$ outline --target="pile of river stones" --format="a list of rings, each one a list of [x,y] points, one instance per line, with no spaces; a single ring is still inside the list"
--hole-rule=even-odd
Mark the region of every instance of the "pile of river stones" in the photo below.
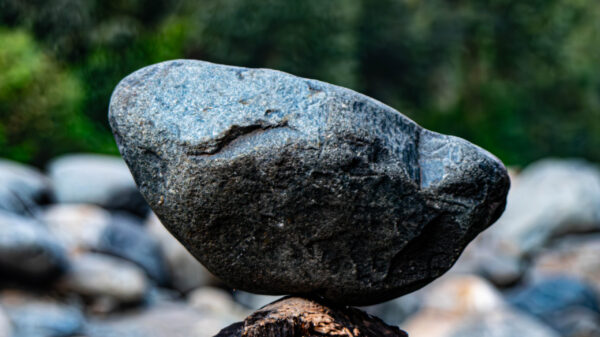
[[[59,336],[210,336],[285,294],[322,297],[336,305],[367,305],[364,310],[419,337],[498,336],[580,337],[600,335],[600,261],[600,169],[582,160],[542,160],[521,171],[510,171],[512,183],[504,215],[480,236],[476,235],[495,221],[504,208],[509,179],[503,165],[487,152],[465,141],[425,130],[389,107],[349,90],[273,71],[221,66],[197,61],[174,61],[145,68],[122,80],[112,96],[110,118],[117,142],[138,186],[121,158],[87,154],[68,155],[51,160],[45,171],[0,159],[0,337]],[[449,272],[421,290],[415,291],[449,270],[470,240],[476,237]]]

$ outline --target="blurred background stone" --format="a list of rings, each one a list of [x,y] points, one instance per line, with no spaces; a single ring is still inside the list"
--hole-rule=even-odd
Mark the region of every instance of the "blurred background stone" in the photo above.
[[[519,256],[530,253],[543,247],[551,238],[568,233],[586,232],[600,229],[600,169],[595,165],[579,160],[569,160],[547,159],[532,164],[522,171],[514,182],[508,197],[508,202],[506,210],[493,228],[488,232],[493,232],[494,243],[500,245],[507,253]]]
[[[146,220],[146,225],[150,234],[157,240],[165,256],[172,279],[172,283],[175,288],[182,292],[187,292],[201,286],[213,285],[221,282],[215,277],[197,260],[187,250],[178,240],[174,238],[164,226],[160,222],[154,213],[151,213]]]
[[[597,294],[589,285],[572,278],[557,276],[536,281],[526,285],[510,294],[508,301],[517,308],[538,318],[558,331],[561,336],[593,336],[594,332],[600,331],[600,309]],[[577,317],[582,320],[578,323]]]
[[[51,178],[57,200],[61,203],[86,203],[98,205],[110,209],[119,209],[129,211],[144,217],[149,209],[139,192],[127,167],[121,158],[112,156],[106,156],[94,154],[71,154],[54,159],[48,166],[49,177]]]
[[[117,305],[121,303],[139,302],[143,300],[148,289],[148,281],[143,270],[134,264],[125,260],[111,256],[92,253],[84,253],[71,259],[71,265],[68,271],[59,282],[62,289],[79,294],[94,300],[114,301]]]
[[[42,284],[50,278],[57,276],[67,268],[68,264],[64,248],[60,244],[42,224],[32,219],[13,214],[0,211],[0,275],[3,281],[13,278]]]
[[[495,336],[508,337],[520,335],[542,337],[559,337],[557,333],[548,327],[523,313],[510,308],[501,295],[491,284],[484,280],[475,276],[465,276],[451,275],[448,277],[437,280],[429,286],[423,289],[423,307],[413,316],[408,319],[402,326],[413,337]]]
[[[569,236],[560,240],[550,247],[546,249],[534,258],[532,267],[530,271],[533,277],[539,279],[554,275],[569,275],[580,278],[595,287],[596,292],[600,292],[600,251],[600,235],[596,234],[590,235],[581,235]]]
[[[167,285],[170,281],[170,276],[169,269],[161,248],[157,240],[153,237],[141,226],[131,224],[127,222],[117,223],[111,222],[100,234],[98,245],[96,249],[101,252],[118,256],[131,261],[142,267],[151,278],[160,285]]]
[[[2,307],[0,307],[0,337],[11,337],[13,336],[11,323],[8,318]]]
[[[64,304],[47,299],[38,299],[32,298],[27,295],[16,293],[9,294],[0,294],[0,303],[5,309],[13,327],[13,337],[65,337],[77,335],[83,333],[85,329],[85,319],[80,310],[76,306]]]
[[[50,180],[35,168],[5,159],[0,159],[0,210],[31,216],[35,212],[38,205],[49,202],[52,196]]]

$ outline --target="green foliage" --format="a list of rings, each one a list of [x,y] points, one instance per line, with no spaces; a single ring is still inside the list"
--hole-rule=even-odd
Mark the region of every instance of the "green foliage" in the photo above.
[[[76,0],[0,0],[0,27],[6,27],[1,34],[0,66],[4,69],[0,75],[1,155],[40,163],[54,153],[83,149],[114,151],[107,125],[106,115],[111,92],[121,78],[143,66],[173,58],[194,58],[235,65],[273,68],[354,88],[393,106],[430,129],[463,137],[488,149],[509,164],[526,164],[543,156],[579,156],[600,162],[600,14],[600,3],[596,0],[429,0],[284,0],[157,0],[80,1]]]
[[[0,74],[0,156],[37,163],[41,163],[60,152],[94,149],[102,149],[109,143],[105,136],[94,137],[96,132],[83,115],[78,112],[82,95],[80,84],[77,79],[62,69],[49,57],[38,48],[32,38],[26,32],[0,30],[0,66],[3,70]]]

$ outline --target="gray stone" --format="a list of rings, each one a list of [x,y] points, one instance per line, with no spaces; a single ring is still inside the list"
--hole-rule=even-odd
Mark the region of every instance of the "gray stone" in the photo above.
[[[0,210],[26,215],[33,215],[38,204],[48,201],[51,197],[50,180],[46,177],[35,168],[4,159],[0,159]]]
[[[235,288],[266,294],[319,293],[334,301],[355,304],[376,303],[414,290],[428,283],[450,268],[468,242],[492,223],[503,211],[509,180],[506,170],[499,160],[480,148],[458,138],[435,133],[424,129],[388,106],[348,89],[267,69],[248,69],[188,60],[177,60],[158,64],[139,70],[121,81],[111,97],[109,120],[120,150],[144,196],[163,223],[209,270]]]
[[[11,323],[10,323],[9,319],[1,306],[0,308],[0,337],[11,337],[13,336]]]
[[[114,217],[107,211],[94,205],[76,204],[48,206],[42,214],[42,218],[50,230],[72,254],[82,251],[96,251],[120,257],[133,262],[142,267],[151,278],[161,285],[169,284],[170,277],[168,267],[162,250],[157,240],[149,234],[141,223],[135,223],[129,220],[124,221],[119,217]]]
[[[554,330],[535,319],[519,312],[505,311],[499,311],[480,317],[474,317],[467,320],[453,332],[445,336],[450,337],[510,337],[521,336],[534,337],[557,337],[562,336]],[[436,337],[429,334],[427,337]],[[416,334],[410,336],[419,337]],[[432,325],[437,322],[431,322]]]
[[[233,295],[236,301],[245,307],[250,309],[255,310],[259,309],[265,306],[282,298],[282,296],[275,296],[255,294],[239,290],[234,290]]]
[[[570,235],[558,241],[553,245],[535,256],[530,269],[530,275],[533,280],[538,281],[562,275],[568,275],[579,278],[593,286],[600,295],[600,258],[600,235],[595,234]]]
[[[506,211],[498,221],[496,225],[483,235],[490,236],[486,245],[493,247],[499,252],[517,257],[534,253],[545,246],[551,238],[571,233],[586,232],[600,229],[600,170],[596,165],[580,160],[570,160],[544,159],[528,166],[515,180],[508,196]]]
[[[78,308],[65,304],[50,301],[22,298],[23,301],[11,299],[9,300],[3,299],[2,304],[5,308],[13,326],[13,337],[66,337],[81,334],[85,328],[85,319],[81,312]]]
[[[59,286],[67,291],[77,293],[94,301],[112,301],[117,305],[123,303],[132,303],[139,302],[143,300],[148,288],[148,283],[144,271],[136,265],[123,259],[101,254],[87,253],[75,257],[71,259],[71,267],[68,272],[59,282]]]
[[[126,210],[144,216],[148,210],[147,205],[139,193],[129,171],[121,158],[111,156],[92,154],[71,154],[54,159],[48,166],[49,175],[54,186],[56,198],[59,203],[84,203],[95,204],[106,208]]]
[[[536,317],[559,332],[561,336],[575,337],[580,336],[594,336],[600,329],[600,304],[594,289],[587,284],[571,277],[552,277],[536,281],[535,283],[528,284],[509,294],[508,301],[519,309]]]
[[[130,312],[104,320],[97,320],[91,322],[85,336],[92,337],[104,337],[108,336],[115,337],[211,337],[218,333],[222,328],[234,322],[230,314],[222,317],[217,314],[212,314],[203,310],[198,310],[182,303],[163,303],[141,311]]]
[[[146,226],[150,234],[159,242],[169,267],[172,280],[172,284],[174,288],[184,293],[188,292],[196,288],[218,283],[217,279],[195,258],[188,251],[160,222],[160,220],[152,212],[146,221]]]
[[[412,337],[478,337],[485,336],[502,337],[525,336],[548,337],[558,337],[557,333],[549,327],[526,313],[517,311],[509,306],[504,300],[499,292],[487,281],[476,276],[456,275],[451,274],[443,277],[419,291],[423,295],[422,308],[401,325]]]
[[[61,244],[71,253],[93,250],[97,249],[102,235],[111,224],[111,217],[109,212],[95,205],[81,204],[56,204],[45,207],[39,218],[44,222],[51,233],[60,240]]]
[[[101,252],[121,257],[138,265],[146,272],[148,276],[162,286],[169,284],[171,280],[168,265],[162,250],[157,240],[148,233],[142,226],[136,225],[126,222],[120,223],[112,223],[103,230],[100,236],[96,249]]]
[[[14,214],[0,211],[0,282],[9,279],[20,279],[33,282],[43,282],[60,274],[66,269],[68,263],[64,249],[43,225],[31,219]]]

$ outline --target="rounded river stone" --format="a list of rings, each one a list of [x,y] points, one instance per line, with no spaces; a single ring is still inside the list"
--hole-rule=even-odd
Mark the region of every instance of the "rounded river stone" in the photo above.
[[[141,192],[162,222],[200,262],[233,288],[264,294],[318,294],[339,303],[359,305],[381,302],[418,289],[441,275],[452,266],[468,242],[497,219],[504,209],[509,180],[506,169],[499,160],[484,150],[462,139],[428,131],[395,110],[371,98],[345,88],[268,69],[251,69],[191,60],[177,60],[156,64],[136,71],[118,84],[111,98],[109,120],[121,153],[129,166]]]

